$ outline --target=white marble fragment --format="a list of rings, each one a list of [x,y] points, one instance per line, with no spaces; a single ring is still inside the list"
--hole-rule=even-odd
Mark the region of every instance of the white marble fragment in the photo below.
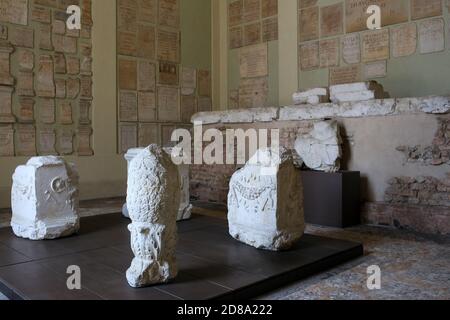
[[[236,172],[231,179],[228,200],[228,218],[230,235],[237,240],[256,248],[275,251],[289,249],[303,236],[305,227],[303,205],[303,190],[300,176],[301,172],[295,168],[291,151],[282,148],[279,153],[271,149],[262,149],[257,152],[242,169]]]
[[[325,88],[313,88],[315,89],[310,89],[305,91],[299,92],[293,94],[293,100],[295,105],[308,104],[313,105],[317,105],[320,103],[325,103],[329,101],[328,90]]]
[[[143,150],[131,161],[129,171],[127,197],[127,205],[132,223],[128,226],[131,233],[131,246],[135,256],[130,267],[127,271],[126,275],[129,285],[133,287],[143,287],[155,284],[165,283],[177,276],[178,271],[175,254],[177,239],[177,228],[176,221],[179,207],[180,189],[179,175],[177,167],[172,161],[170,156],[161,148],[154,144]]]
[[[243,119],[244,123],[248,123],[252,117],[253,122],[284,121],[319,120],[338,117],[349,118],[375,117],[383,116],[421,114],[425,113],[436,114],[445,114],[450,112],[450,96],[427,96],[425,97],[401,98],[396,99],[392,98],[387,98],[363,101],[334,103],[323,103],[315,106],[307,104],[301,107],[297,105],[285,106],[278,108],[260,108],[256,110],[250,109],[245,111],[246,115]],[[233,122],[234,123],[240,123],[240,114],[229,116],[227,112],[221,111],[219,112],[198,113],[192,117],[193,123],[198,122],[204,125],[209,125],[221,123],[228,123],[231,116]],[[257,115],[265,115],[263,118]]]
[[[314,124],[314,128],[310,134],[298,137],[295,143],[295,149],[308,168],[318,171],[331,172],[337,172],[340,168],[340,160],[342,155],[341,146],[342,141],[339,131],[338,125],[336,121],[322,121]]]
[[[344,84],[330,86],[330,100],[334,103],[365,101],[376,99],[384,98],[384,90],[382,86],[374,80],[369,82],[363,82]]]
[[[190,202],[190,170],[189,165],[183,164],[178,166],[180,178],[180,186],[181,190],[180,197],[180,207],[178,212],[177,221],[181,221],[190,219],[192,215],[192,211],[193,207]],[[128,167],[129,169],[131,161],[145,148],[134,148],[129,150],[124,156],[127,162]],[[123,217],[130,218],[126,202],[123,206],[122,211]],[[165,148],[164,150],[170,155],[172,154],[172,148]]]
[[[13,176],[13,183],[11,195],[12,203],[12,218],[11,225],[14,233],[19,237],[34,240],[54,239],[71,235],[79,230],[79,215],[78,174],[74,165],[68,163],[61,157],[48,156],[31,158],[26,165],[17,167]]]
[[[375,91],[366,90],[365,91],[349,92],[335,93],[337,94],[332,95],[330,99],[334,103],[351,102],[364,101],[371,100],[375,99]]]

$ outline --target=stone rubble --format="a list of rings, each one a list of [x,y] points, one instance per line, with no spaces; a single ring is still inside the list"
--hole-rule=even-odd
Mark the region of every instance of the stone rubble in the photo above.
[[[342,150],[341,146],[342,142],[337,121],[326,121],[314,123],[314,128],[311,133],[304,136],[299,136],[295,143],[295,149],[307,167],[313,170],[328,172],[337,172],[340,168],[340,160],[342,156]]]
[[[12,218],[11,225],[14,233],[19,237],[34,240],[54,239],[71,235],[79,231],[79,215],[78,174],[74,165],[66,162],[63,158],[51,156],[31,158],[26,165],[17,167],[13,176],[12,197]]]
[[[259,249],[276,251],[289,249],[303,236],[305,227],[303,205],[303,196],[301,180],[300,176],[301,172],[295,168],[291,152],[283,148],[278,153],[271,149],[261,149],[248,161],[245,167],[235,173],[231,179],[228,200],[228,212],[229,232],[232,237],[239,241]]]
[[[330,86],[330,100],[334,103],[365,101],[384,98],[384,91],[383,86],[374,81],[369,82],[364,82],[345,84],[336,85]]]
[[[328,89],[326,88],[313,88],[315,89],[310,89],[305,91],[299,92],[293,94],[293,101],[295,105],[302,105],[304,104],[317,105],[321,103],[325,103],[329,102],[329,98]]]
[[[126,277],[131,287],[142,287],[167,282],[177,276],[178,271],[176,261],[177,227],[176,222],[179,206],[180,186],[178,169],[169,156],[164,150],[156,145],[152,145],[142,151],[131,161],[129,171],[127,197],[127,205],[132,223],[128,226],[131,233],[131,246],[135,257],[126,273]]]

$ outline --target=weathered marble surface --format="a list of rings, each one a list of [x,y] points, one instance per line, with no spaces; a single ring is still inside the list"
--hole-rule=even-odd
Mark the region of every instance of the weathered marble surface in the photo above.
[[[19,237],[35,240],[53,239],[70,235],[77,232],[79,228],[79,220],[78,175],[75,166],[66,162],[64,158],[49,156],[31,158],[26,165],[16,168],[13,178],[13,183],[11,195],[12,199],[12,218],[11,225],[15,234]]]
[[[328,172],[337,172],[340,168],[340,160],[342,156],[342,150],[341,146],[342,142],[337,121],[323,121],[314,123],[314,129],[309,134],[298,137],[295,143],[295,149],[302,160],[307,167],[313,170]]]
[[[293,93],[293,101],[295,105],[300,105],[304,104],[317,105],[320,103],[325,103],[329,102],[328,88],[313,88],[315,89],[310,89],[305,91]]]
[[[182,165],[184,164],[178,166],[180,177],[180,186],[181,190],[180,197],[180,207],[178,212],[177,221],[181,221],[190,219],[192,215],[192,206],[190,202],[190,191],[189,193],[190,176],[189,165]],[[124,156],[127,162],[128,167],[129,169],[131,161],[145,148],[134,148],[129,150]],[[129,218],[129,214],[126,202],[123,206],[122,211],[123,215],[127,218]],[[171,156],[172,151],[171,147],[163,149]]]
[[[291,152],[281,148],[280,152],[271,149],[260,149],[243,168],[235,173],[231,179],[228,200],[228,218],[230,235],[237,240],[257,248],[276,251],[290,249],[303,235],[305,223],[304,218],[302,189],[300,171],[295,168]]]
[[[261,122],[284,121],[320,120],[332,118],[355,118],[385,116],[392,116],[406,114],[420,114],[424,113],[433,114],[446,114],[450,112],[450,96],[431,96],[427,97],[392,99],[382,99],[358,102],[334,103],[330,103],[315,105],[291,106],[250,109],[197,113],[192,118],[192,123],[201,123],[204,125],[221,123],[225,124],[230,123],[248,123]]]
[[[135,256],[130,267],[127,271],[126,275],[129,285],[133,287],[143,287],[155,284],[167,282],[177,276],[178,272],[175,253],[177,240],[177,227],[176,222],[179,206],[180,186],[178,169],[169,156],[164,150],[156,145],[151,145],[143,150],[131,161],[129,170],[127,196],[127,205],[132,223],[128,226],[131,233],[131,246]]]

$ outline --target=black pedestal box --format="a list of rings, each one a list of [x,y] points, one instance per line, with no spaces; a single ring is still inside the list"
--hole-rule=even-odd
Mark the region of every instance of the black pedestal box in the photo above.
[[[302,175],[304,191],[305,218],[307,223],[317,225],[342,228],[359,225],[361,220],[360,213],[360,172],[349,172],[345,171],[334,173],[330,173],[311,171],[302,171]]]

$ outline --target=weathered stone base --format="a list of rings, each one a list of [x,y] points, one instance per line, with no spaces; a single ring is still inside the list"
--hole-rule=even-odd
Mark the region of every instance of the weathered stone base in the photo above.
[[[391,227],[432,235],[450,236],[450,207],[415,205],[398,204],[376,203],[366,203],[362,209],[362,219],[364,224]]]
[[[66,237],[78,232],[80,225],[79,219],[78,218],[71,221],[63,220],[61,224],[55,223],[48,225],[42,222],[39,222],[32,226],[27,227],[11,222],[11,226],[13,230],[14,234],[20,237],[31,240],[51,240],[63,237]]]
[[[273,251],[288,250],[297,242],[302,238],[303,234],[298,228],[294,228],[291,230],[276,231],[278,230],[257,230],[242,225],[238,225],[230,225],[229,230],[230,235],[235,239],[241,242],[245,243],[258,249],[268,250]]]

